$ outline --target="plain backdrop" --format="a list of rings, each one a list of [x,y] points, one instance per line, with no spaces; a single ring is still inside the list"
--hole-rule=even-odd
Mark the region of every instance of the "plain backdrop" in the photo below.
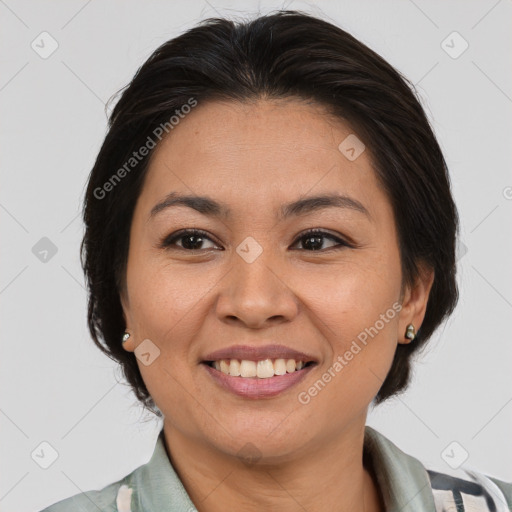
[[[86,295],[78,256],[82,232],[80,211],[85,182],[106,131],[105,101],[130,80],[135,72],[158,45],[211,16],[247,17],[281,8],[304,10],[339,25],[370,46],[410,79],[416,86],[446,157],[461,218],[462,235],[459,245],[459,279],[461,298],[456,311],[436,335],[415,366],[413,383],[406,393],[371,411],[367,422],[430,468],[449,472],[446,451],[480,471],[505,480],[512,481],[512,341],[510,331],[512,312],[512,184],[511,163],[512,75],[510,63],[512,4],[511,0],[449,1],[420,0],[289,2],[194,0],[183,2],[101,0],[52,2],[1,0],[0,5],[1,25],[1,69],[0,86],[2,161],[0,212],[2,232],[0,288],[1,314],[0,511],[32,512],[78,492],[105,487],[149,460],[161,424],[141,411],[128,387],[123,384],[114,364],[93,345],[86,327]],[[46,463],[56,460],[45,470],[36,454],[45,452]]]

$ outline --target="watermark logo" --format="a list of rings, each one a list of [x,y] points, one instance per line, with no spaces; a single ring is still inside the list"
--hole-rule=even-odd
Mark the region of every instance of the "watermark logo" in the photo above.
[[[140,343],[134,351],[136,357],[143,365],[148,366],[152,364],[160,355],[160,350],[156,344],[149,339],[145,339]]]
[[[341,153],[350,161],[355,161],[365,150],[365,146],[363,142],[354,134],[350,134],[339,144],[338,148]]]
[[[237,246],[236,251],[247,263],[251,263],[255,261],[263,251],[263,249],[261,246],[252,236],[247,237]]]
[[[47,59],[58,49],[59,45],[57,41],[52,35],[47,32],[43,30],[31,43],[31,48],[43,59]]]
[[[256,463],[261,459],[262,455],[259,449],[252,443],[248,442],[237,452],[237,456],[244,464],[248,465],[252,465]]]
[[[461,444],[456,441],[452,441],[441,453],[441,458],[453,469],[457,469],[469,458],[469,454],[465,448]]]
[[[467,253],[468,251],[468,247],[459,239],[457,239],[456,248],[456,261],[458,261],[464,257]]]
[[[42,237],[32,248],[32,253],[43,263],[49,262],[58,251],[57,247],[48,237]]]
[[[452,31],[441,43],[441,47],[452,59],[456,59],[460,57],[467,49],[469,46],[469,44],[458,31]]]
[[[43,441],[32,451],[31,456],[34,461],[43,469],[47,469],[58,459],[59,455],[56,449],[47,441]]]

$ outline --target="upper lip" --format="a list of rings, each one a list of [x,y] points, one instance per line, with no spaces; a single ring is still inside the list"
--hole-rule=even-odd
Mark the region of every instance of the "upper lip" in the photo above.
[[[287,347],[282,345],[269,344],[261,346],[237,345],[217,350],[208,354],[204,357],[203,361],[217,361],[223,359],[228,359],[249,360],[256,361],[268,359],[293,359],[297,361],[310,362],[317,362],[316,358],[310,355]]]

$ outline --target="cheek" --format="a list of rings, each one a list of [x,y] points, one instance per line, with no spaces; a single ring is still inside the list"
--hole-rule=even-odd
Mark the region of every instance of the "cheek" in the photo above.
[[[200,396],[201,390],[195,389],[195,383],[190,369],[195,362],[190,342],[196,337],[201,326],[201,317],[205,315],[202,299],[207,291],[213,287],[216,282],[204,272],[199,278],[197,270],[187,269],[185,265],[179,269],[151,259],[136,264],[136,258],[127,276],[130,304],[135,325],[134,331],[137,342],[148,339],[158,347],[156,358],[147,365],[137,358],[137,363],[149,393],[166,416],[172,411],[173,417],[178,419],[183,415],[185,422],[187,415],[191,415],[186,397],[190,393],[195,396]]]
[[[400,285],[400,271],[396,264],[391,262],[384,266],[369,264],[362,265],[358,264],[332,269],[327,273],[321,275],[317,274],[315,278],[315,286],[311,286],[311,280],[302,285],[301,292],[302,300],[306,303],[314,316],[321,320],[318,325],[325,337],[334,341],[338,352],[344,349],[344,345],[350,340],[365,332],[377,323],[378,330],[385,336],[391,334],[396,325],[398,319],[397,308],[399,309]]]
[[[318,376],[313,388],[304,391],[304,403],[309,399],[317,401],[317,405],[328,410],[332,409],[334,415],[358,414],[360,408],[367,405],[378,392],[391,365],[397,344],[397,327],[401,306],[399,302],[401,273],[398,262],[390,256],[386,258],[381,255],[374,258],[369,257],[364,264],[352,264],[317,281],[318,286],[303,290],[316,321],[317,327],[330,346],[330,353]]]
[[[149,338],[158,348],[158,357],[148,366],[137,360],[141,374],[150,394],[163,412],[173,411],[173,416],[177,418],[176,408],[183,409],[183,415],[192,414],[187,399],[188,393],[200,397],[203,391],[197,388],[192,371],[197,363],[197,348],[192,341],[204,337],[200,331],[204,326],[205,317],[212,306],[208,299],[209,294],[214,290],[223,274],[212,271],[198,271],[198,267],[193,265],[170,265],[160,260],[148,259],[143,264],[133,265],[133,272],[127,276],[130,296],[130,305],[135,325],[135,337],[138,342]]]
[[[377,290],[375,283],[364,283],[352,275],[342,286],[326,285],[327,294],[318,297],[316,313],[322,321],[316,324],[329,344],[331,352],[317,374],[316,379],[309,388],[300,389],[298,399],[301,404],[312,404],[317,412],[322,411],[331,418],[333,427],[332,435],[336,435],[336,426],[348,417],[354,417],[362,413],[379,391],[392,363],[397,344],[397,329],[400,305],[396,300],[397,296],[395,287],[388,286]]]
[[[200,277],[197,268],[189,268],[185,265],[172,267],[155,259],[149,259],[139,263],[135,257],[132,266],[129,270],[127,277],[132,313],[136,318],[136,323],[140,332],[140,336],[153,337],[160,343],[166,343],[169,338],[178,342],[182,337],[175,335],[191,322],[190,317],[201,308],[201,299],[207,291],[214,286],[215,280],[208,272],[202,272]]]

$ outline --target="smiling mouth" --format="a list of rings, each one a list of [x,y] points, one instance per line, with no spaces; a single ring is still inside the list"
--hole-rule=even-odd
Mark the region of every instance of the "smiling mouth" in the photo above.
[[[213,361],[204,361],[204,364],[226,375],[233,377],[266,379],[276,376],[280,376],[297,372],[309,367],[318,364],[314,361],[306,361],[291,359],[278,358],[276,359],[267,359],[255,361],[254,360],[224,359]]]

